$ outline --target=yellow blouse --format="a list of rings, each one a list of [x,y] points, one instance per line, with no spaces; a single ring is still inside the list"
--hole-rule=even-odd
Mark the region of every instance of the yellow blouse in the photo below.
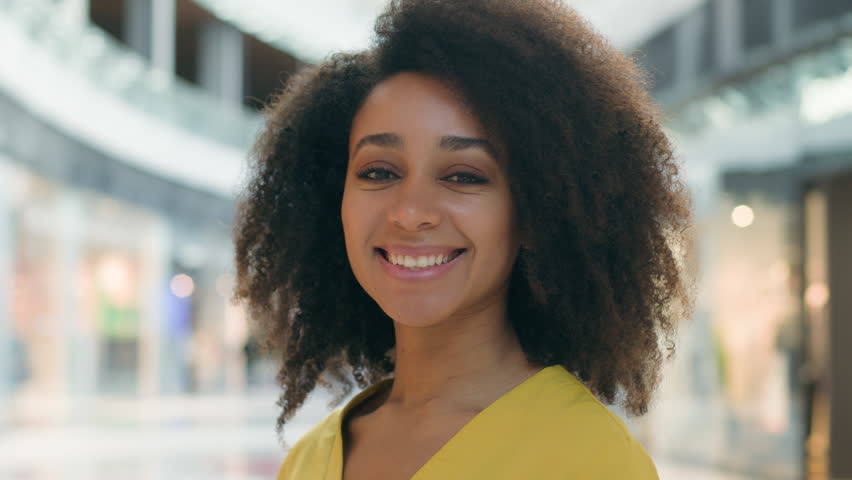
[[[588,389],[573,375],[561,366],[555,365],[543,369],[496,400],[467,423],[432,457],[417,471],[411,480],[490,479],[536,479],[605,479],[658,480],[654,464],[645,450],[633,437],[622,421],[594,397]],[[345,406],[336,410],[302,437],[290,450],[279,471],[277,480],[341,480],[343,467],[342,420],[348,411],[375,393],[391,385],[390,378],[373,385],[356,396]]]

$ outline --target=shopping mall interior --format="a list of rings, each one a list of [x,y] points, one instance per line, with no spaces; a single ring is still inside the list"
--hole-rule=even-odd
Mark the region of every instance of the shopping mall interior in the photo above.
[[[287,450],[275,437],[276,365],[260,348],[244,310],[231,301],[234,271],[231,238],[236,195],[247,176],[247,156],[263,124],[262,109],[293,74],[336,51],[365,49],[382,0],[318,0],[304,3],[257,0],[0,0],[0,421],[0,478],[272,478]],[[661,478],[842,480],[852,478],[852,353],[852,208],[852,4],[847,0],[576,0],[569,3],[646,70],[693,199],[695,222],[689,237],[688,268],[696,281],[695,314],[680,330],[677,349],[649,415],[625,420],[658,464]],[[289,445],[328,412],[330,396],[318,391],[284,434]]]

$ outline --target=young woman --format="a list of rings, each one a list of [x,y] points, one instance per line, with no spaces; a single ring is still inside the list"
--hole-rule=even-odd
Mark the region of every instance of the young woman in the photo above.
[[[647,453],[603,403],[621,402],[631,414],[645,414],[679,317],[688,313],[689,300],[675,251],[689,222],[689,211],[670,148],[636,68],[559,1],[539,0],[397,0],[378,18],[376,44],[366,52],[336,55],[292,80],[268,111],[268,122],[255,150],[251,180],[242,200],[235,233],[239,299],[245,300],[282,363],[279,431],[318,384],[335,389],[345,398],[355,383],[365,390],[310,431],[288,452],[278,479],[654,479],[657,473]]]

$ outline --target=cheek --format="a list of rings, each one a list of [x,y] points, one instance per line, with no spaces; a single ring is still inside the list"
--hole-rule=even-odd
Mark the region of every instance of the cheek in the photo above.
[[[351,259],[357,249],[366,245],[370,226],[373,222],[373,209],[369,208],[368,202],[363,193],[356,190],[345,189],[341,206],[341,217],[347,251]]]
[[[514,211],[510,199],[502,196],[497,200],[492,202],[487,210],[478,215],[476,220],[482,233],[482,238],[492,247],[501,249],[513,242],[515,234],[515,226]]]
[[[503,252],[510,253],[516,241],[516,234],[511,215],[511,211],[505,210],[500,218],[495,220],[491,225],[491,235],[493,247],[500,253]]]
[[[515,213],[511,204],[507,202],[494,207],[491,215],[482,217],[481,235],[480,239],[484,244],[482,250],[488,258],[492,258],[491,267],[502,272],[513,265],[519,243],[515,220]]]

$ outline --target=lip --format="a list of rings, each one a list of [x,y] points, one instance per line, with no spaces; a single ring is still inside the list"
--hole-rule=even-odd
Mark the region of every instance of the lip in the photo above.
[[[445,274],[463,259],[467,253],[466,249],[449,262],[443,264],[416,270],[410,270],[406,267],[395,265],[388,260],[377,249],[374,253],[383,269],[387,273],[392,277],[400,280],[411,281],[425,281],[437,278]],[[447,250],[438,250],[439,253]]]

